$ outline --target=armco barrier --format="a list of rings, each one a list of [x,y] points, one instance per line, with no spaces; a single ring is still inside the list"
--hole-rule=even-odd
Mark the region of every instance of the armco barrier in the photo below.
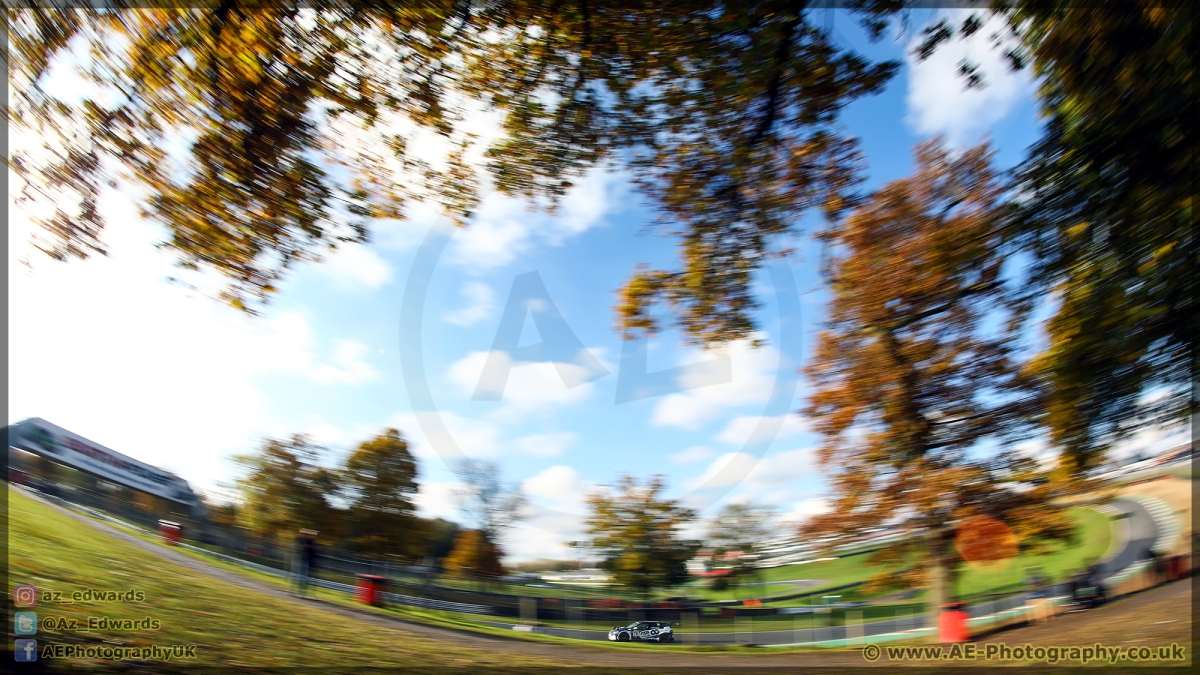
[[[439,610],[478,614],[491,614],[492,608],[476,604],[450,602],[392,593],[383,593],[388,602]],[[292,578],[290,573],[280,569],[248,561],[180,541],[179,546],[236,565],[263,573],[286,578]],[[79,505],[38,491],[38,495],[66,507],[77,510],[124,527],[140,530],[148,534],[156,534],[153,530],[119,519],[97,510]],[[309,584],[324,588],[353,595],[356,589],[353,585],[340,583],[312,577]]]
[[[385,592],[383,596],[387,602],[431,609],[477,614],[492,614],[492,608],[482,605],[451,602]],[[190,549],[238,565],[282,577],[290,578],[290,574],[280,570],[249,562],[230,556],[186,544],[181,545]],[[352,595],[357,591],[354,585],[330,581],[311,577],[308,584]]]
[[[1109,580],[1109,597],[1114,598],[1143,591],[1155,586],[1192,575],[1192,559],[1190,554],[1171,557],[1161,568],[1156,568],[1151,561],[1145,561],[1135,564],[1120,574]]]

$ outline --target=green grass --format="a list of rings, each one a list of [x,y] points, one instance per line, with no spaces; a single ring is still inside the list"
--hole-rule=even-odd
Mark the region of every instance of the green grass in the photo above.
[[[1024,590],[1023,584],[1024,570],[1029,566],[1041,566],[1044,574],[1056,582],[1064,580],[1098,560],[1106,553],[1111,541],[1110,518],[1092,509],[1084,508],[1071,508],[1070,512],[1077,522],[1078,541],[1073,544],[1059,544],[1049,553],[1039,556],[1020,556],[1001,569],[978,569],[966,568],[956,584],[956,591],[962,599],[969,600],[975,597],[1001,593],[1014,593]]]
[[[1020,556],[1003,568],[979,569],[965,567],[956,585],[956,592],[965,600],[1000,593],[1013,593],[1023,591],[1022,580],[1026,566],[1038,565],[1056,582],[1096,561],[1106,552],[1111,540],[1111,527],[1107,517],[1092,509],[1072,508],[1069,513],[1076,519],[1079,537],[1075,544],[1057,545],[1051,552],[1038,556]],[[715,600],[730,600],[761,596],[765,593],[777,596],[804,593],[803,597],[771,602],[768,595],[763,607],[780,607],[823,603],[821,598],[829,589],[866,580],[882,569],[866,565],[869,555],[851,555],[834,560],[798,565],[790,565],[762,570],[759,575],[760,581],[818,580],[820,584],[804,590],[765,586],[735,588],[720,592],[690,586],[689,593]],[[843,601],[870,600],[873,596],[854,589],[832,592],[841,596]]]
[[[821,580],[820,584],[812,589],[805,589],[805,593],[810,590],[815,592],[821,588],[827,588],[862,581],[875,572],[864,565],[867,555],[860,554],[846,557],[840,557],[834,560],[811,563],[803,565],[791,565],[763,570],[762,577],[764,581],[778,581],[802,579],[813,580]]]
[[[804,588],[780,585],[739,586],[720,591],[709,588],[710,580],[697,580],[675,588],[658,591],[657,597],[685,596],[710,601],[723,601],[753,599],[761,599],[764,607],[801,605],[808,604],[807,595],[812,594],[815,604],[821,604],[822,590],[864,580],[876,572],[874,568],[867,568],[864,564],[866,555],[854,555],[833,560],[797,565],[789,565],[760,570],[757,576],[747,578],[750,583],[813,580],[820,581],[816,586]],[[770,601],[771,597],[790,596],[803,592],[807,597],[780,601]]]
[[[148,559],[143,552],[105,536],[10,489],[10,550],[12,583],[33,583],[60,591],[91,587],[118,590],[135,585],[148,594],[144,606],[55,606],[55,614],[74,618],[101,610],[108,615],[137,619],[150,613],[164,623],[159,631],[143,634],[108,634],[101,630],[84,636],[90,642],[101,640],[139,646],[158,644],[200,644],[202,661],[224,668],[302,665],[333,662],[348,668],[417,662],[433,665],[468,665],[489,662],[496,654],[482,654],[457,646],[447,651],[443,642],[418,638],[397,640],[398,633],[365,626],[347,626],[348,621],[310,607],[255,594],[161,560]],[[342,593],[312,588],[320,600],[432,625],[526,641],[572,645],[586,650],[659,649],[657,645],[586,642],[513,631],[481,624],[480,620],[511,621],[507,619],[408,607],[364,608]],[[963,584],[981,594],[1016,583],[1025,564],[1040,564],[1051,575],[1065,573],[1102,555],[1109,545],[1109,519],[1089,509],[1075,509],[1083,535],[1079,545],[1009,566],[1014,580],[994,573],[963,577]],[[785,630],[824,626],[825,619],[801,615],[732,620],[706,617],[693,629],[701,632]],[[802,578],[825,578],[824,587],[868,577],[874,570],[861,564],[862,555],[792,568],[819,572]],[[172,549],[207,563],[280,588],[288,588],[287,579],[251,570],[182,547]],[[909,603],[863,608],[862,620],[872,621],[907,615],[920,604]],[[673,650],[704,652],[755,652],[751,647],[674,645]],[[505,666],[545,665],[528,657],[506,656]],[[163,546],[157,537],[138,530],[128,530],[143,539]],[[312,639],[311,625],[333,626]],[[595,626],[603,630],[617,624],[603,622]],[[247,630],[244,617],[252,617],[253,626]],[[814,601],[820,603],[819,589],[813,590]],[[563,621],[554,624],[577,627]]]
[[[384,612],[422,623],[451,628],[479,628],[483,632],[494,632],[494,630],[478,623],[479,618],[504,622],[503,617],[496,617],[403,606],[389,607],[383,610],[364,606],[349,599],[348,594],[309,585],[307,593],[311,597],[364,610]],[[287,578],[239,565],[183,547],[170,547],[172,551],[204,563],[289,592],[293,590],[291,581]],[[126,532],[151,544],[166,547],[160,538],[135,527],[116,525]],[[521,638],[525,636],[511,636],[505,631],[504,637]],[[211,551],[214,547],[201,547]],[[108,524],[115,524],[110,521],[103,521]]]
[[[778,586],[749,586],[737,587],[722,591],[716,591],[700,586],[688,586],[688,594],[702,597],[707,600],[735,600],[751,598],[765,599],[764,606],[792,606],[809,604],[808,596],[812,596],[813,604],[821,604],[825,589],[862,581],[876,573],[878,569],[865,566],[866,555],[854,555],[833,560],[797,565],[789,565],[761,570],[754,581],[768,582],[810,580],[819,581],[817,585],[805,588]],[[770,596],[788,596],[803,593],[806,597],[772,602]]]
[[[134,584],[146,593],[146,603],[137,606],[135,617],[105,608],[105,615],[140,618],[150,613],[164,623],[160,632],[115,636],[95,631],[88,640],[144,646],[151,644],[201,644],[199,663],[218,670],[257,667],[283,667],[334,664],[347,670],[419,663],[423,666],[458,668],[487,663],[490,672],[496,672],[496,652],[485,653],[404,633],[401,625],[393,632],[366,625],[346,626],[347,620],[319,609],[254,593],[159,559],[147,558],[144,552],[102,534],[10,488],[10,573],[13,584],[30,583],[59,590],[78,590],[86,587],[122,590]],[[310,596],[334,604],[430,625],[528,642],[562,645],[585,651],[638,650],[662,651],[662,645],[575,640],[482,625],[479,620],[512,621],[508,619],[401,606],[366,607],[343,593],[310,587]],[[283,589],[290,588],[287,579],[239,566],[181,547],[172,547],[174,551],[237,574]],[[676,643],[670,650],[703,653],[777,654],[786,651],[820,651],[825,648],[811,647],[762,649],[732,645],[691,645]],[[519,673],[536,666],[558,666],[562,663],[504,654],[504,665]],[[158,537],[133,527],[122,529],[154,545],[166,546]],[[76,618],[96,608],[78,605],[54,614]],[[97,663],[71,662],[72,670],[103,666]],[[242,630],[245,622],[253,623],[254,630]]]
[[[72,592],[87,590],[122,591],[133,589],[144,593],[144,602],[122,604],[38,602],[39,621],[53,616],[85,624],[90,616],[140,620],[149,617],[161,623],[157,630],[122,631],[93,629],[88,632],[39,632],[39,642],[113,646],[198,645],[198,658],[191,664],[218,669],[330,666],[348,670],[372,666],[398,667],[418,663],[434,666],[469,667],[495,663],[495,654],[456,645],[452,650],[440,642],[397,631],[389,631],[357,623],[302,604],[258,594],[148,555],[124,542],[103,535],[69,517],[39,503],[16,490],[9,490],[9,549],[11,582],[35,584],[40,592],[53,591],[69,597]],[[525,667],[554,665],[550,660],[507,654],[504,665],[519,673]],[[109,667],[104,661],[71,661],[71,670]]]

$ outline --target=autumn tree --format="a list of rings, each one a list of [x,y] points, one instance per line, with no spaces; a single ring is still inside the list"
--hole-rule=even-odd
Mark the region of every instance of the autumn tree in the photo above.
[[[1016,172],[1019,208],[1010,224],[1033,259],[1021,303],[1023,312],[1036,312],[1042,299],[1052,294],[1058,307],[1047,327],[1051,346],[1036,364],[1050,384],[1043,419],[1056,446],[1062,450],[1061,471],[1065,477],[1081,477],[1104,462],[1106,448],[1142,427],[1185,422],[1197,411],[1194,384],[1200,371],[1193,318],[1199,314],[1195,267],[1200,260],[1195,221],[1196,183],[1192,175],[1198,147],[1195,127],[1197,88],[1194,66],[1194,11],[1188,6],[1171,7],[1147,0],[1123,0],[1104,4],[1000,2],[966,17],[960,26],[945,20],[928,28],[919,53],[926,57],[945,41],[972,35],[991,17],[1000,17],[1005,27],[997,37],[1012,68],[1030,68],[1040,81],[1038,97],[1045,120],[1042,137]],[[987,86],[988,74],[970,62],[963,64],[968,86]]]
[[[461,529],[457,523],[440,518],[427,519],[421,518],[420,528],[425,534],[425,546],[424,555],[435,560],[439,560],[447,556],[452,550],[455,542]]]
[[[296,435],[286,440],[266,439],[258,450],[235,457],[235,461],[245,473],[235,482],[242,502],[237,516],[253,531],[263,536],[288,541],[302,528],[314,529],[336,537],[340,522],[333,500],[340,488],[337,472],[316,464],[324,449],[312,443],[306,435]]]
[[[217,271],[227,280],[226,299],[249,311],[275,293],[288,268],[339,243],[366,240],[373,219],[402,217],[413,199],[433,200],[462,224],[469,221],[487,181],[504,194],[557,199],[587,170],[613,162],[625,164],[680,242],[680,261],[674,269],[637,269],[620,293],[617,322],[624,331],[658,329],[655,303],[666,304],[691,341],[743,339],[756,329],[751,277],[770,252],[771,240],[815,208],[836,219],[856,203],[857,146],[836,127],[839,109],[882,88],[899,64],[869,62],[833,43],[824,27],[829,10],[783,0],[722,3],[701,1],[541,3],[513,0],[480,3],[434,0],[394,8],[342,0],[311,9],[292,2],[259,7],[231,1],[194,8],[152,9],[115,1],[102,11],[31,7],[8,12],[13,136],[34,137],[42,148],[12,153],[10,167],[24,184],[22,196],[52,206],[39,247],[58,259],[103,252],[99,191],[119,172],[144,191],[143,210],[167,229],[165,245],[184,267]],[[1020,217],[1010,221],[1034,259],[1022,304],[1027,312],[1049,294],[1062,302],[1049,328],[1053,347],[1039,365],[1050,379],[1044,417],[1072,475],[1096,465],[1104,447],[1140,426],[1194,415],[1196,287],[1195,184],[1190,171],[1196,152],[1192,11],[1139,0],[1110,3],[996,2],[990,11],[1005,18],[1017,43],[1006,56],[1039,75],[1045,133],[1019,171]],[[488,176],[470,166],[472,107],[501,113],[504,133],[485,153]],[[876,36],[906,10],[895,0],[855,0],[846,8]],[[977,33],[985,22],[974,14],[960,25],[931,25],[917,52],[927,56],[945,39]],[[47,80],[63,64],[82,68],[89,87],[56,99]],[[444,162],[415,150],[429,136],[445,139]],[[966,85],[983,86],[987,75],[965,62]],[[1144,406],[1148,390],[1167,393]]]
[[[631,476],[622,476],[614,492],[599,491],[589,495],[587,502],[591,511],[586,522],[589,548],[601,558],[601,566],[612,574],[617,582],[644,595],[654,588],[673,586],[688,580],[686,565],[700,547],[699,542],[683,539],[680,530],[696,518],[692,511],[661,495],[666,485],[661,476],[652,477],[643,485]]]
[[[1048,327],[1050,348],[1040,364],[1052,383],[1045,414],[1054,442],[1065,451],[1064,470],[1077,474],[1095,468],[1110,445],[1144,426],[1184,422],[1197,411],[1194,385],[1200,372],[1195,319],[1200,313],[1195,269],[1200,260],[1195,213],[1197,185],[1195,180],[1197,89],[1194,61],[1194,10],[1183,6],[1172,10],[1157,3],[1126,0],[1088,13],[1032,6],[1011,17],[1023,29],[1033,68],[1047,76],[1042,86],[1042,108],[1049,121],[1043,136],[1017,174],[1029,197],[1022,204],[1020,225],[1038,259],[1030,294],[1055,291],[1062,304]]]
[[[395,6],[338,0],[313,8],[304,3],[251,4],[229,0],[197,7],[149,8],[116,1],[102,11],[33,7],[10,11],[11,123],[43,147],[14,153],[9,165],[25,183],[24,195],[52,206],[40,248],[60,259],[104,252],[98,194],[118,174],[144,191],[143,211],[166,228],[165,245],[186,269],[200,268],[224,275],[228,302],[251,311],[274,293],[288,269],[341,243],[365,241],[373,218],[402,218],[413,199],[433,201],[460,224],[470,221],[485,180],[505,194],[555,201],[588,170],[614,161],[632,168],[642,189],[681,233],[683,270],[639,273],[629,298],[663,294],[686,312],[689,327],[706,336],[744,331],[743,323],[715,324],[709,317],[753,308],[745,283],[764,253],[764,241],[811,207],[837,213],[846,206],[857,160],[854,144],[836,126],[837,112],[848,103],[880,89],[899,64],[873,64],[832,42],[824,24],[827,13],[790,0],[748,2],[588,0],[576,3],[432,0]],[[897,0],[856,0],[847,6],[878,37],[884,18],[902,6]],[[474,147],[472,108],[501,114],[503,135],[487,149]],[[57,99],[47,80],[65,64],[81,69],[87,85]],[[427,137],[444,140],[440,160],[418,149]],[[468,157],[483,151],[489,175],[477,176]],[[708,275],[711,267],[727,268],[729,275]],[[649,318],[629,305],[641,324]]]
[[[953,156],[934,141],[917,146],[915,174],[883,186],[843,222],[824,233],[832,251],[828,269],[833,296],[808,371],[814,390],[805,412],[822,438],[818,460],[829,478],[832,510],[809,521],[805,532],[853,536],[884,525],[915,528],[922,534],[873,553],[873,562],[887,566],[874,580],[880,585],[908,583],[926,586],[933,611],[952,598],[955,578],[961,559],[953,544],[958,524],[973,516],[988,516],[1013,529],[1025,550],[1035,552],[1052,542],[1072,535],[1071,522],[1053,500],[1057,493],[1033,459],[1019,454],[1010,444],[1027,433],[1038,403],[1037,382],[1023,371],[1021,343],[1012,333],[1016,325],[1003,321],[1007,298],[1004,186],[990,168],[991,154],[984,145]]]
[[[452,551],[442,560],[442,568],[449,575],[456,578],[484,580],[494,580],[500,578],[504,573],[499,549],[479,530],[463,530],[458,533]]]
[[[416,557],[423,553],[425,533],[415,515],[414,496],[417,491],[417,465],[407,443],[396,429],[387,429],[380,435],[359,445],[347,458],[343,476],[345,491],[350,503],[347,516],[351,529],[351,540],[360,550],[374,554]]]
[[[230,500],[219,500],[200,494],[200,503],[207,521],[219,527],[227,529],[235,527],[239,524],[239,508],[237,503]]]
[[[776,513],[771,507],[750,502],[730,502],[714,515],[708,528],[705,544],[713,550],[714,557],[718,559],[733,553],[736,558],[721,563],[730,567],[729,579],[735,583],[744,576],[756,573],[755,561],[762,544],[778,532],[778,527],[775,523]]]

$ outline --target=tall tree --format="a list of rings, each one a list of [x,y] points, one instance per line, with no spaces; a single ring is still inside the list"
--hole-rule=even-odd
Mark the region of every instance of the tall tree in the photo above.
[[[1103,462],[1105,448],[1143,426],[1183,421],[1197,412],[1194,385],[1200,374],[1200,353],[1196,348],[1195,318],[1199,313],[1195,268],[1200,262],[1195,223],[1196,183],[1192,175],[1197,154],[1197,81],[1194,62],[1194,10],[1186,5],[1171,7],[1148,0],[1122,0],[1103,4],[1056,2],[994,3],[989,13],[1005,18],[1013,43],[1007,54],[1013,68],[1032,68],[1040,80],[1039,98],[1046,121],[1043,134],[1017,172],[1021,197],[1013,226],[1034,258],[1023,303],[1027,312],[1037,306],[1036,300],[1052,293],[1059,306],[1049,325],[1050,348],[1038,364],[1050,381],[1045,418],[1055,444],[1064,451],[1062,473],[1079,476]],[[943,41],[975,32],[988,11],[970,15],[960,27],[945,22],[930,28],[921,54],[929,54]],[[987,86],[987,74],[966,63],[973,86]]]
[[[329,536],[336,536],[341,524],[332,501],[340,487],[336,473],[315,463],[325,449],[315,445],[305,435],[296,435],[287,440],[266,439],[259,450],[235,457],[235,462],[246,472],[235,482],[242,502],[237,514],[251,530],[262,536],[289,542],[301,528],[316,529]]]
[[[826,14],[794,0],[760,0],[755,2],[590,0],[571,2],[426,0],[392,8],[356,0],[335,0],[316,9],[294,2],[257,6],[226,0],[199,8],[142,8],[121,0],[100,11],[34,7],[10,12],[13,96],[9,120],[45,142],[44,152],[18,154],[9,162],[33,196],[54,203],[42,249],[58,258],[103,252],[99,191],[118,170],[145,191],[144,211],[167,228],[166,244],[184,268],[206,268],[224,274],[228,301],[249,311],[276,292],[279,280],[296,261],[316,257],[333,245],[366,239],[370,218],[399,218],[413,198],[433,199],[459,222],[467,222],[478,203],[479,180],[465,160],[473,142],[467,109],[473,105],[501,113],[504,135],[486,151],[492,181],[503,194],[558,198],[587,170],[611,160],[627,163],[666,219],[680,228],[683,270],[640,273],[628,293],[628,315],[641,326],[651,321],[633,302],[663,295],[683,310],[689,330],[706,337],[745,333],[753,300],[745,290],[749,273],[765,253],[765,237],[788,227],[800,213],[817,206],[835,214],[846,206],[857,160],[853,143],[837,131],[836,114],[847,103],[880,89],[899,64],[872,64],[833,43],[823,25]],[[902,5],[898,0],[856,0],[848,6],[878,37],[883,19]],[[47,79],[66,65],[81,68],[88,85],[57,99]],[[450,149],[443,163],[417,152],[419,130],[443,137]],[[163,150],[181,138],[183,153]],[[731,274],[707,274],[715,266]]]
[[[773,508],[751,502],[733,502],[726,504],[713,518],[708,529],[706,544],[713,549],[716,558],[735,553],[736,558],[723,563],[731,567],[730,580],[736,582],[746,575],[755,573],[758,569],[753,565],[762,544],[773,536],[778,530],[775,520],[776,514]]]
[[[461,483],[456,494],[460,509],[473,530],[460,532],[456,541],[456,547],[470,543],[479,548],[468,556],[467,560],[479,562],[488,560],[490,556],[495,556],[497,567],[502,554],[500,543],[503,535],[524,516],[522,512],[526,502],[518,487],[508,487],[503,484],[499,467],[495,463],[466,459],[461,462],[455,471]],[[460,552],[459,558],[468,554]],[[444,566],[450,562],[444,561]]]
[[[831,482],[832,511],[812,519],[805,528],[808,533],[855,535],[883,525],[917,528],[924,536],[902,541],[875,554],[872,561],[887,566],[876,581],[924,584],[933,609],[952,598],[955,574],[961,561],[953,543],[957,525],[972,516],[988,516],[1010,526],[1030,551],[1071,535],[1070,521],[1054,502],[1056,486],[1046,481],[1034,460],[1019,454],[1006,443],[1022,437],[1037,403],[1035,383],[1022,372],[1018,343],[1001,318],[1007,290],[1001,274],[1005,261],[1003,185],[992,172],[988,148],[979,146],[952,157],[934,141],[916,147],[917,168],[913,176],[886,184],[844,222],[825,233],[834,252],[828,264],[833,297],[808,370],[814,392],[805,411],[822,439],[818,457]]]
[[[498,545],[504,533],[523,517],[522,510],[527,501],[516,486],[505,486],[501,478],[500,469],[495,463],[473,460],[464,460],[455,470],[461,485],[456,494],[460,508],[469,525],[481,533],[486,540]]]
[[[645,595],[653,588],[677,585],[688,579],[686,564],[700,547],[699,542],[682,539],[680,529],[694,520],[696,514],[661,495],[665,485],[662,476],[655,476],[642,485],[632,476],[621,476],[615,493],[595,492],[587,499],[591,512],[586,522],[589,547],[602,558],[601,566],[611,572],[618,583]]]
[[[407,443],[396,429],[387,429],[380,435],[361,444],[347,459],[344,478],[350,503],[348,515],[354,542],[360,550],[374,554],[416,557],[423,553],[425,532],[420,528],[415,513],[413,498],[417,491],[417,465]]]
[[[429,519],[421,518],[421,530],[426,533],[426,548],[424,553],[426,557],[439,560],[447,556],[452,550],[460,529],[458,524],[441,518]]]

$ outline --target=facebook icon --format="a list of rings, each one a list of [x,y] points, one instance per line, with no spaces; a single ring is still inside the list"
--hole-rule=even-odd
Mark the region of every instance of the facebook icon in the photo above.
[[[15,661],[20,662],[32,662],[37,660],[37,643],[36,639],[15,639],[14,651]]]

